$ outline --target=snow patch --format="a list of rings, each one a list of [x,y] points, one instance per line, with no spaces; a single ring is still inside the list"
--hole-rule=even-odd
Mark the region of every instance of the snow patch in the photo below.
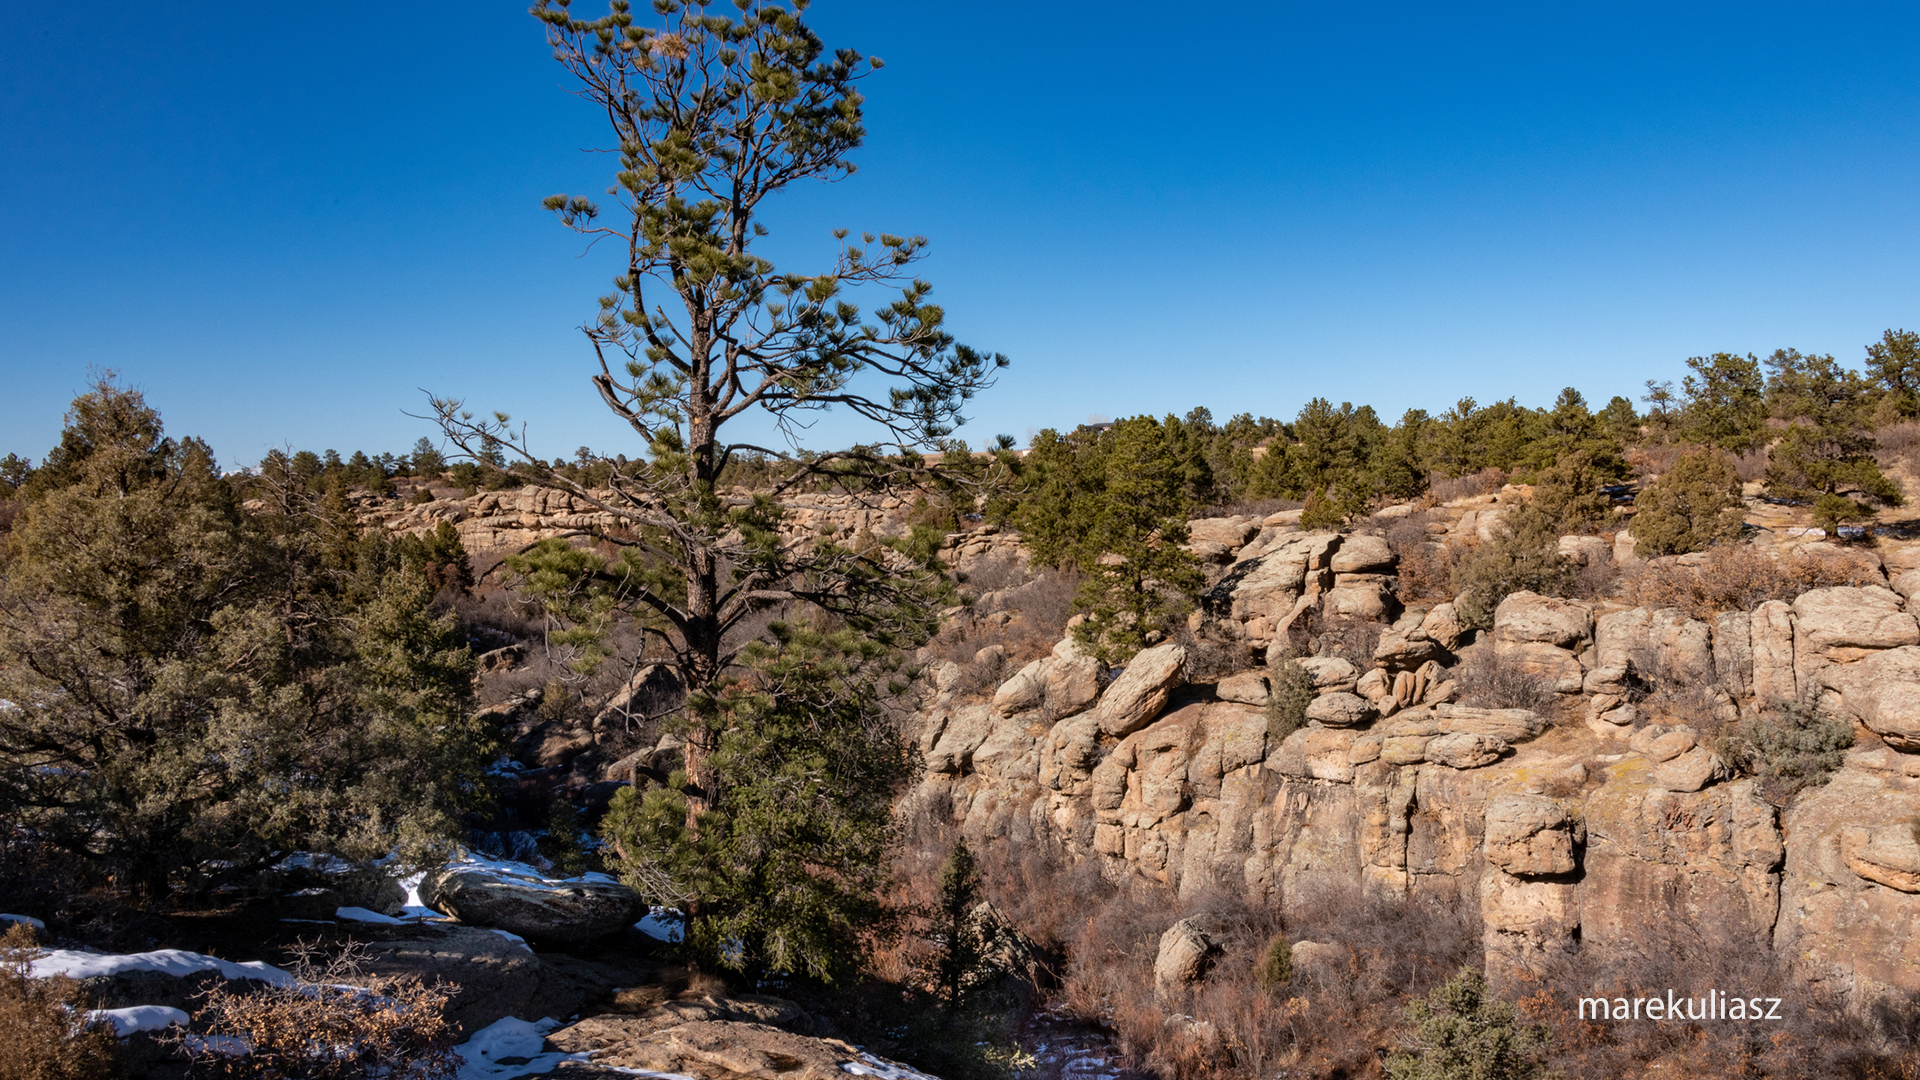
[[[862,1052],[858,1060],[839,1064],[842,1070],[853,1075],[877,1077],[883,1080],[937,1080],[935,1078],[900,1064],[884,1061],[872,1055]]]
[[[550,876],[531,864],[509,860],[488,858],[469,853],[448,863],[445,870],[512,878],[517,885],[534,887],[545,886],[556,888],[586,883],[618,884],[618,878],[599,872],[590,872],[576,877],[558,878]],[[416,889],[408,896],[411,904],[417,897]]]
[[[399,883],[405,892],[405,901],[402,911],[402,917],[409,919],[443,919],[448,917],[443,913],[424,904],[420,889],[425,879],[425,872],[417,872],[400,879]]]
[[[503,929],[489,927],[484,929],[505,938],[530,952],[534,951],[525,939],[519,935]]]
[[[561,1026],[557,1020],[548,1017],[534,1022],[507,1017],[477,1032],[466,1041],[454,1047],[454,1051],[464,1062],[457,1074],[458,1080],[504,1080],[508,1078],[549,1073],[565,1061],[588,1061],[587,1053],[566,1054],[545,1051],[545,1036]],[[527,1059],[522,1064],[498,1064],[502,1058]]]
[[[124,1038],[137,1032],[162,1030],[176,1024],[184,1026],[190,1023],[190,1016],[181,1009],[152,1005],[116,1009],[88,1011],[87,1016],[88,1022],[107,1021],[113,1025],[119,1037]]]
[[[657,940],[672,943],[678,943],[684,939],[684,915],[676,909],[657,906],[650,907],[649,914],[633,925],[633,928]]]
[[[184,1047],[191,1054],[213,1053],[229,1057],[241,1057],[251,1054],[253,1047],[246,1039],[236,1036],[217,1035],[205,1036],[189,1034],[184,1038]]]
[[[46,924],[40,919],[25,915],[0,913],[0,922],[23,923],[39,931],[46,930]]]
[[[336,918],[341,920],[384,925],[409,925],[410,919],[393,917],[361,907],[348,906],[335,909]]]
[[[227,979],[252,979],[280,986],[296,984],[296,979],[291,973],[258,961],[237,963],[183,950],[162,950],[132,954],[105,954],[66,950],[47,950],[30,964],[29,975],[40,978],[62,975],[77,979],[112,976],[123,973],[149,971],[175,976],[184,976],[214,969]]]
[[[354,864],[344,859],[328,854],[305,852],[296,852],[275,865],[274,869],[282,871],[301,870],[312,870],[327,874],[344,874],[353,872],[355,868]]]

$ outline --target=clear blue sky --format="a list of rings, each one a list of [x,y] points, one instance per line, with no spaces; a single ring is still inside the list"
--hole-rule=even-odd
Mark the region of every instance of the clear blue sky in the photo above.
[[[1462,395],[1546,405],[1567,384],[1596,402],[1681,373],[1687,355],[1791,346],[1852,361],[1886,327],[1920,327],[1920,84],[1913,57],[1920,12],[1913,4],[1311,4],[1178,5],[818,0],[810,19],[828,43],[882,55],[888,67],[867,84],[869,139],[852,180],[786,194],[772,208],[775,258],[824,259],[834,225],[928,235],[933,255],[923,267],[961,340],[1010,354],[1015,364],[975,408],[971,439],[1192,405],[1290,418],[1310,396],[1373,403],[1389,421],[1410,405],[1438,411]],[[45,453],[90,365],[116,368],[162,410],[171,432],[209,438],[224,463],[254,461],[271,446],[404,451],[422,433],[420,387],[524,418],[549,455],[585,444],[633,453],[592,395],[580,325],[615,268],[539,210],[542,195],[604,189],[604,161],[577,152],[605,141],[519,3],[22,5],[0,30],[0,452]],[[831,419],[816,432],[823,445],[862,435]]]

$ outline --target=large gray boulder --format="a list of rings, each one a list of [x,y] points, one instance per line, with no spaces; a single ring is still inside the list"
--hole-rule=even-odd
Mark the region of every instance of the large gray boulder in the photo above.
[[[642,904],[636,891],[604,875],[594,874],[578,878],[550,879],[517,864],[461,862],[427,878],[421,889],[426,904],[471,925],[503,930],[534,941],[575,946],[619,932],[632,924]]]

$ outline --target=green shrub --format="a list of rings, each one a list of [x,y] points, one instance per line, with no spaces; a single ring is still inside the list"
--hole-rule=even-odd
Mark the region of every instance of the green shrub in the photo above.
[[[1316,695],[1313,678],[1296,658],[1286,657],[1272,668],[1269,679],[1270,689],[1267,707],[1267,734],[1269,742],[1276,744],[1306,725],[1305,711]]]
[[[1257,979],[1262,986],[1271,992],[1285,987],[1293,980],[1293,970],[1291,945],[1284,934],[1276,934],[1268,944],[1262,956],[1257,972]]]
[[[1738,772],[1757,778],[1765,795],[1778,805],[1786,805],[1800,790],[1825,783],[1829,775],[1843,764],[1844,751],[1853,745],[1852,725],[1844,720],[1821,717],[1804,706],[1791,706],[1731,724],[1716,742],[1716,751]]]
[[[1873,516],[1873,509],[1856,500],[1840,494],[1820,494],[1813,505],[1812,516],[1814,521],[1829,532],[1834,532],[1841,523],[1871,520]]]
[[[1665,475],[1639,496],[1631,528],[1637,553],[1655,555],[1673,555],[1703,550],[1716,543],[1738,538],[1742,520],[1741,483],[1731,460],[1722,452],[1704,447],[1683,453]]]
[[[1491,629],[1498,604],[1513,592],[1530,591],[1549,596],[1565,596],[1574,582],[1574,564],[1558,552],[1557,535],[1544,520],[1528,517],[1516,528],[1509,519],[1502,522],[1498,538],[1474,550],[1455,566],[1452,584],[1456,594],[1456,609],[1463,624],[1478,630]]]
[[[1521,1024],[1514,1007],[1493,997],[1481,973],[1465,967],[1459,973],[1408,1008],[1405,1020],[1415,1028],[1410,1041],[1415,1052],[1395,1054],[1386,1061],[1386,1075],[1392,1080],[1520,1080],[1547,1075],[1542,1057],[1552,1035],[1548,1026]]]

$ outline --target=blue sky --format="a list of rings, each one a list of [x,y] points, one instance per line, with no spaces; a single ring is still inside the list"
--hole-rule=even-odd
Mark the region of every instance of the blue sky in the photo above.
[[[1920,326],[1920,88],[1910,55],[1920,16],[1914,5],[1171,5],[817,0],[809,18],[826,40],[887,59],[867,88],[869,137],[853,179],[786,192],[771,206],[769,254],[802,270],[822,264],[835,226],[928,235],[932,254],[923,267],[961,340],[1009,354],[1014,365],[974,408],[971,439],[1196,405],[1290,418],[1310,396],[1437,411],[1464,395],[1542,405],[1568,384],[1598,403],[1681,373],[1687,355],[1794,347],[1855,361],[1884,328]],[[606,162],[578,151],[604,141],[519,3],[216,6],[155,1],[126,12],[46,4],[9,13],[0,50],[0,450],[42,455],[91,365],[116,368],[162,410],[171,432],[205,436],[227,464],[257,460],[269,447],[404,450],[423,435],[421,387],[526,419],[542,452],[635,451],[586,384],[590,355],[577,330],[615,269],[539,210],[545,194],[602,190]],[[830,417],[814,433],[823,446],[871,434]]]

